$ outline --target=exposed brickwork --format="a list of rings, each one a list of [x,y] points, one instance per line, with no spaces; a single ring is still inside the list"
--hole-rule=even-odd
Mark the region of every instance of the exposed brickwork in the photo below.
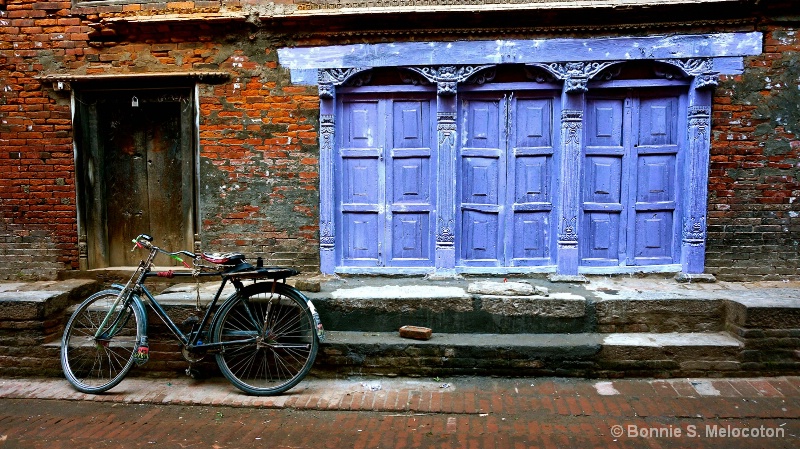
[[[201,215],[204,243],[214,248],[223,247],[263,256],[266,263],[295,265],[306,271],[317,271],[319,265],[317,252],[318,178],[316,135],[316,111],[318,99],[310,89],[288,86],[287,73],[278,70],[275,52],[267,46],[266,56],[261,42],[254,44],[229,56],[231,70],[242,70],[245,75],[226,85],[209,87],[201,95]]]
[[[786,279],[800,276],[800,154],[800,92],[796,89],[800,70],[800,37],[793,27],[769,27],[764,30],[764,54],[748,59],[744,75],[723,79],[714,99],[709,196],[707,271],[728,279]]]
[[[43,67],[41,58],[60,58],[77,45],[70,28],[78,21],[56,14],[48,14],[62,9],[65,4],[36,2],[7,2],[6,11],[0,17],[0,131],[0,170],[2,174],[0,192],[0,278],[21,278],[52,277],[57,270],[77,266],[76,208],[74,190],[74,170],[69,102],[66,98],[53,96],[34,78]],[[48,12],[48,5],[54,9]]]

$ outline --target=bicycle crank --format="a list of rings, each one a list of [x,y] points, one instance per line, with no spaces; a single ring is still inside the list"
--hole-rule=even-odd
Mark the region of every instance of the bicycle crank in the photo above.
[[[182,356],[184,360],[190,363],[196,363],[201,361],[205,358],[206,352],[193,351],[189,349],[185,346],[182,346],[181,351]],[[188,375],[188,369],[187,372]]]

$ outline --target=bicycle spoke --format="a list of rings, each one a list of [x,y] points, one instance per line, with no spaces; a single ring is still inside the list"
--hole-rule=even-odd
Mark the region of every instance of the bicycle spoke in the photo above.
[[[294,386],[309,370],[316,354],[317,342],[313,320],[304,301],[287,295],[289,287],[277,286],[273,295],[271,284],[265,283],[256,285],[234,303],[222,306],[219,321],[215,323],[214,336],[221,343],[228,343],[217,357],[222,372],[234,385],[251,394],[277,394]],[[243,335],[258,335],[257,339],[251,345],[240,342]]]
[[[67,378],[79,391],[90,393],[99,393],[107,390],[118,384],[131,368],[140,337],[138,333],[139,314],[128,304],[108,319],[105,329],[99,329],[119,293],[115,289],[94,294],[78,307],[68,322],[62,341],[61,358],[62,367]],[[96,339],[95,335],[103,335]]]

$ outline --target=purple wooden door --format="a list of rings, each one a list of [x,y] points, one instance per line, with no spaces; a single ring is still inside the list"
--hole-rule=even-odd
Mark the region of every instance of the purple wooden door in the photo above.
[[[383,238],[384,194],[381,183],[385,176],[382,162],[383,152],[381,137],[378,132],[379,101],[347,101],[343,105],[344,125],[339,133],[342,139],[339,151],[339,174],[337,194],[341,221],[337,229],[342,233],[339,239],[343,259],[348,265],[363,266],[374,266],[380,264],[381,243]]]
[[[670,95],[663,92],[656,95],[591,96],[587,98],[584,155],[581,184],[582,203],[579,234],[580,240],[581,266],[653,265],[675,263],[678,243],[675,225],[678,185],[678,169],[681,137],[678,132],[678,110],[682,100],[679,94]]]
[[[633,190],[630,194],[635,232],[628,234],[628,265],[654,265],[676,263],[679,243],[676,215],[678,188],[678,168],[682,138],[678,127],[680,104],[680,96],[642,96],[633,102],[634,112],[633,128],[636,140],[632,149],[636,160]]]
[[[462,138],[458,164],[459,220],[458,227],[461,231],[459,242],[460,265],[491,267],[545,265],[550,264],[553,251],[552,213],[555,181],[553,117],[556,104],[553,96],[516,96],[508,94],[475,94],[464,98],[461,107]]]
[[[460,155],[458,180],[461,204],[460,209],[460,220],[461,238],[456,240],[460,245],[461,260],[464,265],[479,266],[500,266],[504,263],[503,252],[503,238],[505,231],[505,224],[502,215],[505,199],[505,191],[502,187],[506,178],[506,151],[507,129],[504,113],[506,106],[504,97],[498,98],[477,98],[465,100],[462,106],[462,144]]]
[[[554,150],[558,134],[553,127],[556,106],[554,97],[533,98],[513,97],[510,105],[509,124],[510,128],[508,162],[508,196],[510,208],[508,222],[513,231],[509,233],[510,240],[506,260],[507,265],[518,266],[548,265],[552,263],[551,256],[554,252],[555,239],[553,238],[551,213],[554,206],[556,179],[557,172],[554,163]]]
[[[433,260],[436,162],[430,113],[432,102],[429,98],[395,100],[391,98],[368,98],[352,96],[342,99],[336,178],[336,198],[338,213],[337,240],[342,243],[337,246],[343,266],[377,267],[388,266],[432,266]]]
[[[623,189],[626,175],[624,165],[628,134],[624,132],[626,116],[630,111],[625,108],[626,98],[588,98],[586,103],[583,172],[581,183],[582,197],[582,217],[578,233],[581,264],[586,266],[619,265],[620,253],[624,251],[624,239],[620,240],[620,235],[624,230],[620,223],[625,223],[626,219],[623,205],[625,193]]]
[[[387,266],[432,266],[434,251],[434,207],[436,191],[436,161],[430,112],[431,100],[396,100],[386,104],[391,106],[391,126],[388,130],[389,153],[386,158],[387,168],[386,184],[388,217],[387,224],[390,228],[391,237],[386,240],[390,247],[387,253]]]

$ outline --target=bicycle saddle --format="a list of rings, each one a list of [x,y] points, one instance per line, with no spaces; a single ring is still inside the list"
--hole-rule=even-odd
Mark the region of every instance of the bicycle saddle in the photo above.
[[[214,264],[228,266],[236,266],[245,263],[245,255],[238,253],[227,253],[223,254],[215,253],[209,254],[203,253],[199,256],[204,260]]]

